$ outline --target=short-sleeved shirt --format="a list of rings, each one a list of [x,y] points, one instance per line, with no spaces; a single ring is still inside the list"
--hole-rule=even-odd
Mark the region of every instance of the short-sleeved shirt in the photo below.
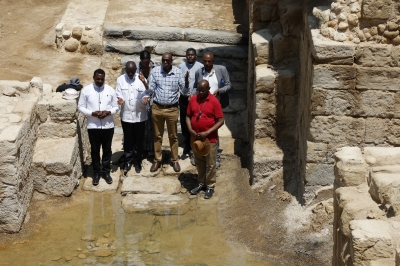
[[[191,117],[191,121],[192,129],[198,133],[206,131],[212,127],[216,124],[216,120],[223,117],[223,112],[220,103],[216,97],[210,93],[205,100],[200,102],[200,98],[198,94],[191,97],[187,110],[187,115]],[[208,138],[212,144],[213,143],[217,142],[218,134],[217,129],[208,135]]]

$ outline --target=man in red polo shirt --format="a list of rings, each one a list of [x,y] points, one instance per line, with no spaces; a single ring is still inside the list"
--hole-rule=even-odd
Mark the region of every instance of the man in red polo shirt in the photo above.
[[[206,190],[204,198],[208,199],[212,197],[216,180],[216,158],[217,148],[218,130],[224,123],[222,108],[218,99],[213,95],[209,93],[210,87],[208,80],[203,80],[198,83],[198,94],[191,97],[187,110],[186,122],[190,134],[197,140],[203,141],[208,137],[210,144],[210,152],[207,156],[202,156],[194,152],[194,158],[198,174],[198,187],[191,190],[191,194],[195,195],[205,188]]]

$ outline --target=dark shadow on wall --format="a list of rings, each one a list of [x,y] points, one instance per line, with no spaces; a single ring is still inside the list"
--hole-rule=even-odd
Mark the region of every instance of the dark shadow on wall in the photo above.
[[[248,14],[249,14],[247,6],[247,1],[243,0],[232,0],[232,5],[234,17],[235,19],[234,24],[239,24],[236,30],[237,32],[242,34],[244,38],[245,37],[248,38],[249,34],[249,18]]]

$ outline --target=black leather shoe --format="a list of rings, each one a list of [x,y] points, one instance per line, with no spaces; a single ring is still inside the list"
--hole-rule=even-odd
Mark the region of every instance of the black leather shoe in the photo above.
[[[132,166],[132,163],[131,162],[127,162],[126,164],[125,162],[124,171],[124,175],[126,175],[130,170]]]
[[[111,177],[110,173],[103,173],[103,177],[104,179],[107,183],[108,184],[112,184],[113,182],[112,178]]]
[[[142,168],[141,165],[141,163],[140,162],[136,162],[134,163],[135,171],[136,173],[140,173]]]
[[[197,195],[203,188],[202,184],[201,186],[200,184],[199,186],[191,190],[190,193],[193,195]]]
[[[96,173],[95,172],[92,180],[92,184],[93,186],[97,186],[99,183],[100,178],[100,174]]]
[[[207,188],[206,193],[205,191],[204,199],[209,199],[213,196],[214,190],[213,188]]]

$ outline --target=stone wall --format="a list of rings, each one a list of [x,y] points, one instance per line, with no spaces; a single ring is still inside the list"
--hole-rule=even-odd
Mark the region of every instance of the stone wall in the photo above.
[[[248,129],[253,151],[251,167],[251,182],[254,187],[264,186],[275,176],[283,174],[285,189],[292,194],[297,196],[299,190],[296,178],[295,156],[297,137],[295,133],[298,107],[298,78],[299,65],[298,61],[299,51],[302,2],[294,3],[292,1],[249,1],[250,22],[249,63],[248,101],[250,125]]]
[[[334,244],[333,265],[400,265],[399,254],[399,243],[400,183],[400,148],[380,147],[366,147],[362,150],[357,147],[343,147],[334,156],[336,161],[334,169],[335,175],[334,208]]]
[[[77,138],[77,132],[84,132],[85,125],[81,123],[77,124],[77,100],[68,101],[61,98],[62,93],[53,93],[51,85],[43,84],[41,78],[33,78],[30,82],[8,81],[0,81],[0,97],[2,101],[2,112],[0,130],[0,143],[1,149],[0,172],[0,232],[18,232],[22,225],[34,190],[48,194],[60,196],[67,196],[71,194],[81,176],[82,171],[81,166],[84,158],[88,156],[87,141],[87,135],[80,133],[81,137]]]
[[[377,43],[378,34],[375,39],[368,38],[360,42],[352,40],[336,41],[324,36],[324,25],[330,21],[319,20],[311,15],[306,26],[304,48],[310,47],[311,52],[302,61],[306,72],[302,75],[301,99],[306,99],[301,105],[303,109],[299,120],[304,122],[300,128],[308,128],[306,141],[307,145],[305,174],[304,179],[304,198],[306,202],[312,199],[316,190],[324,186],[332,185],[334,176],[332,166],[334,162],[333,155],[337,148],[345,146],[398,146],[400,142],[398,138],[398,130],[399,126],[397,106],[400,88],[397,81],[399,73],[399,47],[393,42],[385,45],[388,41]],[[350,36],[360,26],[377,25],[387,30],[393,26],[391,21],[383,21],[378,12],[374,18],[367,16],[364,11],[359,11],[359,24],[342,32]],[[337,2],[332,3],[333,11],[328,8],[319,7],[318,11],[322,10],[326,13],[337,12]],[[304,158],[304,137],[299,143],[300,158]],[[346,13],[347,8],[345,4],[337,17],[348,16],[353,13]],[[359,4],[364,7],[366,4],[375,5],[379,2],[363,1]],[[314,13],[322,20],[321,14],[314,9]],[[306,81],[308,77],[312,78],[310,83]],[[308,62],[313,62],[312,68]],[[351,5],[359,3],[353,1]],[[308,99],[311,94],[311,103]]]

